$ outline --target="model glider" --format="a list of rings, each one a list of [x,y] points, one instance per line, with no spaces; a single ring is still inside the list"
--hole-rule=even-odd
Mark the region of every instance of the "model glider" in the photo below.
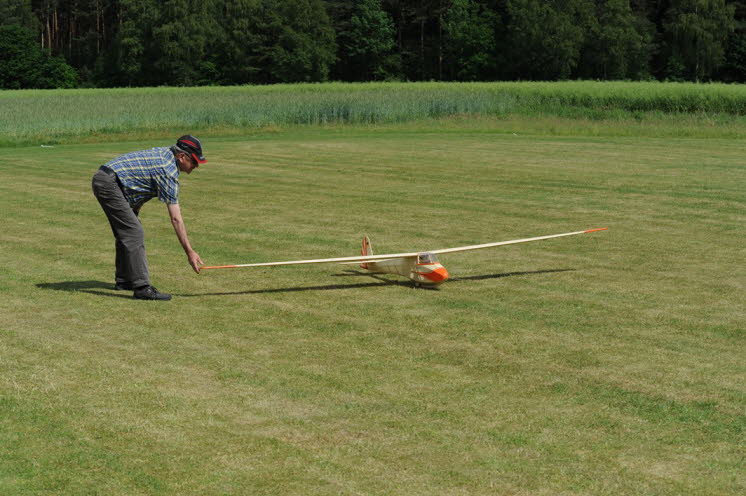
[[[607,230],[609,228],[598,228],[581,231],[491,243],[420,252],[374,255],[368,237],[363,237],[361,255],[356,257],[347,257],[279,262],[213,266],[202,266],[201,270],[275,266],[326,263],[353,264],[360,264],[360,267],[375,273],[390,273],[407,277],[417,285],[430,286],[436,286],[448,280],[449,276],[448,272],[443,265],[439,263],[437,255],[443,254],[487,248],[575,235]]]

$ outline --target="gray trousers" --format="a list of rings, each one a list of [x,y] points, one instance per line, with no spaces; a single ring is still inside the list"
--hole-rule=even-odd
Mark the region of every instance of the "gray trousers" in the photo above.
[[[108,169],[103,167],[94,174],[92,181],[93,192],[107,217],[115,239],[116,255],[115,268],[115,279],[117,283],[131,284],[133,288],[150,285],[148,265],[144,243],[144,231],[137,214],[126,200],[119,184],[115,173]]]

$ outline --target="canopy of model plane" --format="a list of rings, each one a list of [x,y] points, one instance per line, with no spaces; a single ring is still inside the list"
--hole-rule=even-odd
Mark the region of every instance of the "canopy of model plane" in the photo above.
[[[418,252],[362,256],[305,260],[277,262],[245,264],[213,266],[204,266],[200,269],[217,269],[230,268],[255,267],[308,264],[329,263],[350,263],[367,262],[372,263],[401,258],[412,258],[426,252],[436,254],[450,253],[464,251],[535,241],[606,230],[609,228],[597,228],[588,230],[559,234],[521,239],[476,245],[472,245],[446,249],[436,250],[425,250]]]

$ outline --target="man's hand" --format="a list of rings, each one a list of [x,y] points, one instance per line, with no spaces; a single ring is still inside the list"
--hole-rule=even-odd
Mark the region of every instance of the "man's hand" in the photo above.
[[[188,259],[189,263],[196,273],[200,273],[200,268],[204,263],[196,251],[192,251],[187,254]]]

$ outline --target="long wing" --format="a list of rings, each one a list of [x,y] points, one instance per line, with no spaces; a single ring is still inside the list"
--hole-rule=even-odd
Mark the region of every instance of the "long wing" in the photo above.
[[[417,256],[418,252],[406,253],[382,255],[348,257],[321,259],[264,263],[244,264],[234,265],[212,266],[204,266],[200,269],[218,269],[229,268],[252,267],[308,264],[329,263],[338,263],[342,264],[346,263],[369,262],[380,262],[394,258],[413,258]]]
[[[588,230],[567,233],[544,236],[529,238],[507,241],[483,244],[466,246],[432,251],[431,253],[440,254],[479,249],[501,246],[520,243],[536,241],[567,236],[589,233],[599,231],[607,230],[609,228],[597,228]]]
[[[348,257],[319,259],[292,261],[261,263],[229,265],[213,266],[204,266],[200,269],[220,269],[250,267],[259,267],[308,264],[329,263],[348,263],[367,262],[371,263],[400,258],[413,258],[418,256],[421,252],[414,252],[410,253],[404,253]],[[545,236],[476,245],[465,246],[453,248],[431,251],[429,253],[440,254],[479,249],[548,239],[581,234],[605,230],[609,228],[598,228],[588,230]]]

